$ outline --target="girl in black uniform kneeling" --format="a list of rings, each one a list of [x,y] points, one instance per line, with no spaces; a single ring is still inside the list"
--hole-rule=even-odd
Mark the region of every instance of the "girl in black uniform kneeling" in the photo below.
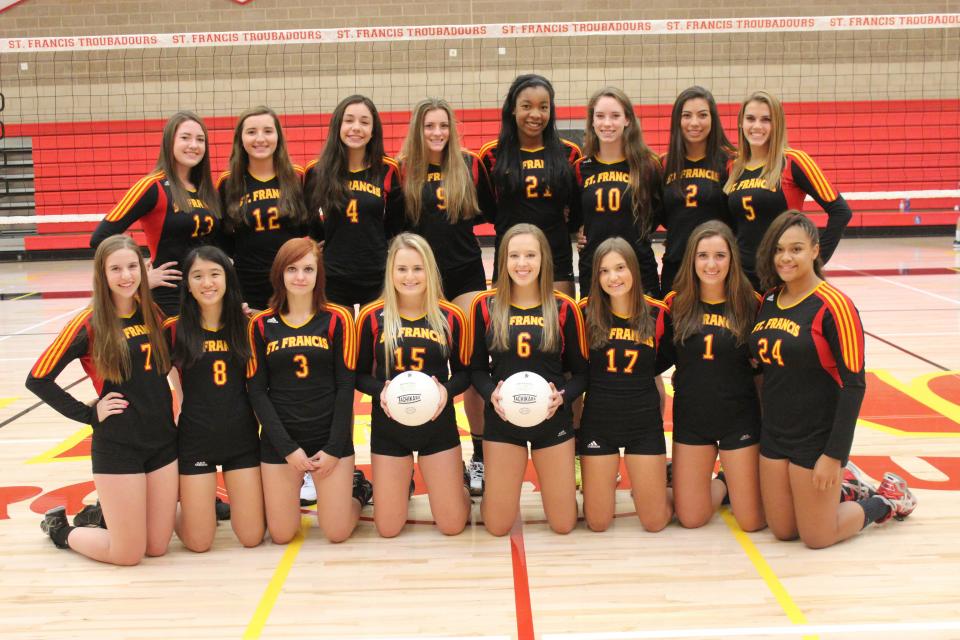
[[[462,532],[469,515],[470,499],[462,483],[463,464],[453,399],[470,384],[467,321],[459,307],[441,299],[439,271],[431,250],[425,239],[417,235],[405,233],[394,238],[388,251],[383,299],[366,306],[359,315],[359,349],[357,359],[357,388],[373,398],[371,430],[371,458],[376,483],[374,493],[374,521],[379,533],[386,538],[398,535],[406,522],[408,510],[408,485],[413,471],[413,453],[418,452],[418,461],[427,489],[432,513],[440,532],[450,535]],[[430,421],[418,427],[405,426],[393,420],[387,407],[385,393],[391,380],[402,371],[420,371],[434,378],[440,393],[440,401]]]
[[[824,548],[854,535],[871,523],[884,523],[892,517],[902,520],[916,508],[916,500],[901,477],[888,472],[877,490],[868,487],[857,501],[840,502],[843,471],[851,449],[856,423],[865,390],[864,339],[859,313],[850,298],[824,281],[817,228],[805,215],[791,209],[777,217],[766,231],[757,254],[758,275],[767,290],[749,339],[750,351],[764,372],[761,393],[763,413],[760,452],[760,480],[764,510],[772,533],[780,540],[800,539],[810,548]]]
[[[319,246],[310,238],[297,238],[287,241],[278,251],[270,276],[275,290],[268,309],[252,317],[249,331],[253,354],[247,372],[251,403],[262,426],[261,463],[267,523],[273,542],[280,544],[290,542],[300,529],[299,491],[304,473],[310,472],[317,490],[317,519],[326,536],[332,543],[347,540],[356,526],[362,506],[368,503],[373,490],[360,471],[354,471],[353,418],[355,335],[352,313],[346,308],[325,301]]]
[[[161,329],[162,314],[152,301],[145,265],[135,242],[129,236],[114,235],[101,242],[94,257],[94,290],[91,305],[70,321],[36,363],[26,381],[26,387],[66,417],[93,426],[92,461],[94,480],[108,527],[69,527],[64,506],[47,511],[41,526],[58,548],[70,548],[95,560],[118,565],[137,565],[145,555],[157,557],[166,553],[174,527],[177,499],[177,433],[172,410],[172,398],[167,378],[170,367],[169,351]],[[92,406],[78,400],[54,382],[61,371],[74,359],[79,359],[100,397]]]
[[[251,355],[238,278],[229,258],[217,247],[207,246],[190,251],[183,263],[186,282],[182,292],[179,316],[168,319],[164,324],[172,350],[172,359],[181,381],[182,401],[178,422],[178,438],[181,506],[177,534],[188,549],[199,552],[207,551],[213,543],[217,521],[214,505],[217,488],[217,466],[221,465],[231,505],[231,526],[239,541],[248,548],[262,543],[265,530],[258,427],[247,393],[245,370]]]
[[[472,382],[486,402],[484,439],[485,485],[481,508],[485,527],[493,535],[504,535],[510,531],[518,515],[521,490],[527,465],[529,444],[540,487],[541,500],[549,526],[557,533],[567,533],[575,527],[577,518],[571,402],[583,393],[587,371],[585,333],[580,309],[570,297],[553,290],[553,263],[547,238],[536,226],[518,223],[503,235],[498,258],[498,276],[495,289],[479,294],[473,303]],[[552,390],[547,418],[539,425],[527,428],[516,426],[507,421],[501,403],[500,387],[511,374],[529,370],[545,378]]]
[[[712,220],[693,228],[674,283],[675,289],[666,295],[662,351],[675,365],[673,415],[673,461],[672,470],[675,507],[681,526],[692,528],[706,525],[727,495],[739,526],[747,532],[765,527],[759,487],[758,458],[760,434],[760,407],[756,384],[756,371],[751,362],[747,341],[760,300],[740,267],[739,255],[732,231],[722,222]],[[718,451],[724,475],[712,478]]]
[[[577,437],[583,477],[584,514],[589,529],[596,531],[607,530],[614,517],[617,475],[620,464],[620,447],[625,449],[624,462],[631,481],[634,505],[642,525],[648,531],[661,531],[670,521],[673,511],[666,480],[666,451],[662,417],[663,389],[659,374],[667,367],[657,358],[662,330],[663,304],[643,294],[639,262],[631,244],[619,236],[602,241],[594,252],[590,295],[580,301],[588,325],[590,373],[580,430]]]

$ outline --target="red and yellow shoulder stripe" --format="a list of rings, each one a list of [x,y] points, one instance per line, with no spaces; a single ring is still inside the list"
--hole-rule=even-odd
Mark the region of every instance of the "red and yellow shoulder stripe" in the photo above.
[[[577,326],[578,346],[580,347],[582,355],[587,359],[589,352],[587,344],[587,333],[583,316],[576,301],[565,294],[555,290],[554,292],[555,298],[570,306]]]
[[[457,306],[445,300],[440,300],[439,305],[441,309],[456,317],[461,326],[461,334],[459,356],[463,364],[468,364],[470,359],[471,353],[469,349],[470,343],[470,328],[466,317],[462,310]]]
[[[315,167],[318,163],[318,158],[314,158],[307,162],[304,166],[304,173],[308,172]]]
[[[572,164],[578,160],[582,157],[582,152],[580,147],[575,142],[568,140],[562,137],[560,141],[570,149],[568,160]]]
[[[663,303],[667,308],[668,310],[671,308],[674,301],[677,295],[676,291],[671,290],[664,296]]]
[[[384,304],[384,300],[376,300],[371,302],[360,308],[356,322],[358,334],[367,317],[383,308]]]
[[[34,378],[42,378],[50,374],[78,334],[81,329],[88,321],[92,314],[92,308],[87,308],[82,311],[67,324],[49,347],[43,353],[33,367],[31,374]]]
[[[217,178],[215,184],[215,188],[219,190],[223,182],[231,175],[231,171],[227,170],[222,172]]]
[[[821,199],[827,202],[831,202],[837,199],[837,193],[814,160],[805,152],[795,149],[786,149],[785,152],[786,157],[799,165],[801,169],[810,181],[814,187]]]
[[[482,145],[478,154],[482,157],[489,153],[491,153],[497,148],[498,144],[498,140],[492,140]]]
[[[354,323],[352,311],[345,307],[328,301],[324,307],[333,315],[338,317],[343,324],[343,357],[345,365],[352,370],[356,368],[357,350],[357,332]]]
[[[468,332],[469,340],[469,353],[473,354],[473,344],[475,329],[474,324],[476,320],[476,315],[478,307],[482,304],[484,300],[488,300],[496,295],[497,289],[490,289],[481,292],[476,295],[472,301],[470,307],[470,311],[468,320],[470,328]]]
[[[826,282],[822,282],[816,289],[817,295],[823,300],[833,316],[838,334],[844,364],[849,371],[857,373],[863,369],[864,363],[864,355],[863,351],[864,341],[861,323],[852,301],[844,294]]]
[[[644,294],[644,298],[647,304],[651,306],[651,307],[655,307],[663,311],[669,312],[669,307],[665,302],[660,300]]]
[[[304,166],[294,163],[293,166],[294,171],[298,178],[302,179],[306,171]]]
[[[273,315],[275,310],[269,308],[258,313],[251,317],[248,326],[248,339],[251,352],[251,356],[247,366],[247,378],[253,377],[257,370],[258,365],[255,342],[255,327],[261,319]]]
[[[154,184],[164,179],[165,175],[163,171],[157,171],[142,178],[130,188],[124,196],[105,217],[106,221],[113,222],[121,220],[144,195]]]
[[[577,303],[581,310],[581,313],[585,311],[589,303],[589,296],[586,296],[579,299]]]
[[[177,316],[172,316],[165,319],[162,324],[162,329],[167,329],[174,325],[178,322],[180,316],[176,315]]]

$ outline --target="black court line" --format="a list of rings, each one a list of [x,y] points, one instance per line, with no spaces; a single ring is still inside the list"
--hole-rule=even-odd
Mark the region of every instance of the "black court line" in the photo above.
[[[45,404],[45,401],[40,401],[9,418],[0,423],[0,428],[2,428],[22,417],[33,410]],[[65,387],[64,390],[68,390],[80,383],[88,379],[88,376],[84,376]]]
[[[864,334],[869,336],[908,355],[920,360],[945,372],[953,370],[940,364],[939,364],[911,351],[877,335],[864,330]]]

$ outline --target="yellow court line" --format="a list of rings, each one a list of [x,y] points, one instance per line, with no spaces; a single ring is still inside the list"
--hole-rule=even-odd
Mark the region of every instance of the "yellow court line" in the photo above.
[[[858,426],[863,426],[876,431],[899,437],[910,437],[935,439],[940,438],[960,438],[960,432],[917,432],[907,431],[883,425],[861,418],[857,421]]]
[[[26,293],[11,299],[11,301],[17,301],[31,296],[38,295],[38,292],[33,292],[29,293]]]
[[[18,397],[7,397],[3,398],[0,398],[0,409],[4,408],[19,399]]]
[[[729,509],[725,507],[720,510],[721,516],[767,586],[778,602],[790,621],[797,625],[805,625],[809,624],[803,613],[790,596],[771,567],[749,537],[739,526]],[[813,635],[805,635],[803,640],[817,640],[819,636]]]
[[[302,516],[300,531],[288,545],[270,581],[267,586],[261,599],[243,635],[244,640],[248,640],[260,638],[262,631],[298,555],[311,525],[311,518]]]
[[[52,448],[26,461],[26,464],[32,464],[82,460],[88,460],[89,456],[56,457],[69,450],[91,435],[93,430],[90,426],[85,426],[78,430],[59,444]]]

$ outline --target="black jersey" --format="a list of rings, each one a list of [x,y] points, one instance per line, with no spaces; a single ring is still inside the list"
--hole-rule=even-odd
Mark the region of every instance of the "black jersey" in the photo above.
[[[764,166],[744,170],[728,195],[728,208],[736,226],[737,236],[744,271],[752,277],[755,273],[756,253],[765,232],[775,218],[788,209],[802,210],[805,196],[809,194],[828,215],[826,230],[820,236],[820,254],[825,264],[838,245],[844,229],[852,216],[850,208],[841,195],[837,193],[815,162],[804,152],[789,148],[785,153],[785,166],[778,188],[772,191],[761,177]]]
[[[164,172],[158,171],[144,177],[134,185],[97,226],[91,237],[90,246],[95,249],[109,236],[122,233],[137,221],[141,223],[147,242],[152,263],[155,267],[168,262],[176,262],[180,269],[186,254],[194,247],[216,241],[219,236],[221,221],[199,197],[195,191],[188,191],[192,209],[184,213],[174,204],[169,182]],[[165,314],[172,315],[179,313],[180,286],[179,282],[177,287],[157,287],[152,292],[154,298]]]
[[[642,284],[645,291],[659,295],[659,283],[656,260],[651,245],[650,235],[653,229],[643,229],[634,217],[628,161],[624,160],[612,163],[606,163],[594,157],[580,159],[573,167],[578,188],[577,204],[578,214],[582,221],[587,243],[579,255],[579,274],[592,274],[593,258],[597,246],[610,237],[622,237],[635,249],[639,261]],[[661,185],[658,171],[650,172],[650,180],[646,186],[650,199],[649,206],[651,225],[655,226],[661,210]],[[589,292],[583,291],[581,296],[586,297]]]
[[[358,317],[359,348],[357,358],[357,388],[372,397],[372,428],[384,425],[401,426],[385,415],[379,401],[385,380],[392,379],[400,372],[411,370],[434,376],[445,386],[448,394],[447,406],[435,422],[448,426],[457,424],[453,403],[454,397],[467,389],[470,383],[468,346],[469,340],[466,318],[459,308],[445,301],[439,301],[450,333],[444,336],[430,328],[425,316],[415,319],[401,317],[400,336],[387,368],[384,338],[383,301],[377,301],[364,307]]]
[[[719,220],[734,228],[728,208],[727,196],[722,189],[728,177],[726,164],[719,169],[711,168],[706,157],[695,160],[685,157],[680,174],[672,173],[664,177],[662,225],[666,228],[665,251],[661,261],[679,266],[682,260],[688,240],[696,227],[710,220]],[[666,155],[662,160],[666,164]]]
[[[569,184],[560,186],[546,184],[544,153],[544,147],[534,149],[520,149],[521,190],[513,194],[503,194],[494,189],[495,206],[487,214],[488,219],[494,223],[497,241],[495,249],[499,250],[500,239],[509,228],[520,223],[532,224],[542,230],[548,239],[556,266],[568,269],[572,259],[572,252],[569,232],[579,227],[579,221],[566,219],[569,214],[576,211],[576,190],[571,170]],[[496,164],[498,149],[498,141],[491,141],[481,148],[480,156],[491,177]],[[568,153],[567,158],[571,166],[581,157],[580,148],[572,141],[562,140]],[[568,194],[565,198],[554,197],[554,190]]]
[[[484,420],[497,422],[501,430],[518,438],[531,440],[536,437],[530,429],[520,428],[503,421],[492,408],[490,398],[497,384],[516,372],[527,371],[537,373],[564,392],[564,403],[553,416],[536,429],[536,433],[571,426],[570,404],[584,392],[587,374],[587,351],[584,322],[578,306],[572,299],[558,292],[554,293],[560,327],[561,348],[554,352],[544,352],[540,347],[543,330],[542,306],[527,308],[512,306],[510,310],[509,349],[505,351],[494,350],[492,344],[491,310],[495,305],[496,289],[479,293],[472,303],[471,320],[473,324],[471,344],[471,367],[473,384],[487,403]],[[571,377],[566,379],[564,373],[570,373]]]
[[[750,352],[762,369],[762,427],[764,435],[775,439],[786,451],[807,448],[813,443],[819,443],[825,454],[845,463],[851,448],[855,426],[865,391],[864,338],[858,311],[848,297],[826,282],[821,282],[812,292],[799,302],[785,308],[779,305],[780,288],[769,292],[764,298],[749,340]]]
[[[472,177],[477,196],[480,212],[470,219],[460,219],[452,225],[446,211],[443,176],[440,165],[429,164],[422,191],[420,216],[417,225],[413,224],[408,216],[403,217],[405,228],[425,238],[433,251],[439,268],[441,272],[481,260],[481,250],[473,229],[477,225],[485,222],[484,213],[492,208],[492,194],[486,169],[478,155],[464,150],[463,156]]]
[[[264,436],[281,456],[285,457],[306,443],[318,444],[330,455],[343,450],[344,443],[352,439],[355,343],[356,338],[351,312],[343,307],[328,303],[325,309],[314,314],[306,323],[295,327],[288,324],[278,312],[268,309],[254,316],[250,324],[250,337],[253,356],[247,368],[247,375],[251,402],[263,428]]]
[[[296,222],[289,213],[280,212],[279,205],[281,195],[279,178],[274,176],[267,180],[261,180],[248,172],[244,177],[244,191],[240,208],[240,223],[234,225],[226,224],[224,231],[224,249],[233,260],[246,303],[253,309],[265,309],[273,292],[269,275],[275,257],[281,246],[290,239],[311,235],[310,225]],[[217,186],[223,200],[225,179],[231,174],[228,170],[218,178]],[[295,172],[302,176],[303,169],[294,165]],[[223,211],[227,210],[229,203],[223,201]]]
[[[581,424],[612,434],[620,434],[622,440],[639,429],[651,428],[662,429],[663,423],[660,408],[660,395],[656,385],[656,377],[669,366],[658,354],[662,336],[663,324],[659,317],[665,312],[665,304],[648,296],[644,296],[656,326],[653,335],[641,341],[630,319],[613,314],[607,343],[599,347],[589,347],[589,379]],[[589,304],[589,298],[582,298],[579,303],[584,312]]]
[[[160,370],[153,355],[146,324],[139,309],[131,316],[122,318],[123,331],[129,351],[131,368],[129,378],[119,383],[104,380],[95,369],[92,357],[93,338],[92,310],[88,308],[71,320],[36,362],[26,381],[27,388],[64,416],[93,426],[95,439],[149,450],[163,447],[175,441],[177,436],[172,411],[172,400],[166,371]],[[97,421],[96,408],[80,401],[54,382],[56,378],[71,361],[78,358],[100,398],[111,392],[119,392],[129,404],[122,413],[109,416],[102,422]]]
[[[179,366],[183,398],[178,423],[178,435],[181,457],[230,459],[259,448],[258,424],[247,394],[245,365],[237,364],[232,356],[225,329],[211,330],[203,328],[203,355],[189,367]],[[172,352],[176,342],[179,317],[166,319],[164,326]]]
[[[672,306],[676,297],[676,292],[670,292],[665,298],[666,309],[663,318],[664,329],[661,351],[666,361],[675,363],[673,412],[674,430],[703,430],[707,425],[719,424],[727,431],[738,429],[747,432],[760,426],[760,407],[754,376],[759,372],[752,366],[748,344],[737,344],[736,336],[729,330],[725,302],[703,303],[702,331],[676,344],[672,315]]]
[[[383,157],[378,177],[372,168],[351,172],[347,181],[348,197],[344,210],[324,210],[320,212],[324,234],[324,268],[328,277],[355,279],[365,283],[382,282],[385,270],[387,239],[399,229],[402,212],[402,196],[398,165],[390,157]],[[313,192],[317,171],[317,160],[312,160],[307,166],[303,188],[308,195]]]

